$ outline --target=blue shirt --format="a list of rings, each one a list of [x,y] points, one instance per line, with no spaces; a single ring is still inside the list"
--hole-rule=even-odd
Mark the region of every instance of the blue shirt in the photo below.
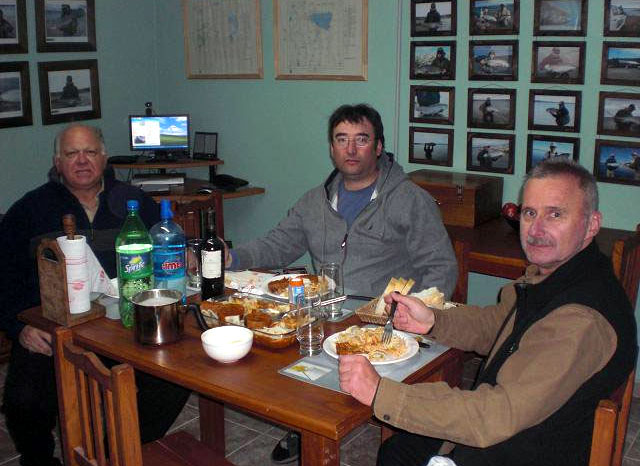
[[[369,187],[354,191],[350,191],[345,188],[343,180],[341,181],[338,188],[338,202],[337,209],[339,214],[346,220],[348,230],[355,219],[371,199],[372,194],[375,188],[375,181]]]

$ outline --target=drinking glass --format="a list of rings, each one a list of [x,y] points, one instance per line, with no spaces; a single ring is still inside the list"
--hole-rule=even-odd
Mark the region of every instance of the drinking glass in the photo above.
[[[186,257],[187,265],[187,275],[188,279],[187,283],[190,288],[200,289],[202,276],[201,271],[201,249],[205,241],[201,239],[192,239],[187,241]]]
[[[310,356],[322,353],[322,341],[324,337],[323,320],[323,313],[319,306],[313,306],[319,302],[319,297],[317,294],[313,295],[306,294],[305,296],[299,295],[296,304],[297,328],[296,335],[300,345],[300,354],[306,356]]]
[[[338,263],[333,262],[320,265],[320,273],[319,273],[321,282],[320,287],[320,296],[322,300],[330,299],[344,295],[343,279],[342,274],[342,266]],[[342,307],[343,301],[325,306],[323,310],[329,319],[334,319],[342,316]]]

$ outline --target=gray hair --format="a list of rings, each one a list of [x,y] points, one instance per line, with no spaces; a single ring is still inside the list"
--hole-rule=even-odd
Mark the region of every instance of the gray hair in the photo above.
[[[585,168],[576,162],[570,159],[562,157],[544,160],[536,165],[525,177],[523,186],[523,190],[529,180],[534,179],[541,179],[556,176],[568,176],[575,179],[584,195],[584,203],[585,215],[587,218],[594,212],[598,210],[599,204],[599,196],[595,177]]]
[[[103,134],[100,128],[93,126],[85,124],[78,123],[74,123],[67,126],[58,132],[54,140],[54,156],[59,158],[61,146],[60,148],[61,141],[65,134],[70,130],[76,128],[84,128],[92,133],[95,138],[99,141],[102,154],[106,153],[106,146],[104,140]]]

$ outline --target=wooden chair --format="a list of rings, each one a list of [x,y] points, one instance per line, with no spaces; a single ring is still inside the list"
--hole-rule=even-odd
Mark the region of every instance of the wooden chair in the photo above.
[[[72,344],[72,330],[59,326],[54,333],[54,357],[60,413],[60,423],[65,466],[139,466],[144,465],[163,466],[232,465],[223,456],[185,432],[181,431],[145,445],[141,445],[139,429],[135,382],[133,368],[127,364],[120,364],[108,370],[93,353]]]
[[[219,238],[224,238],[223,194],[222,192],[215,190],[211,194],[209,200],[203,201],[196,201],[175,203],[172,207],[175,215],[174,221],[182,227],[187,238],[202,238],[204,233],[204,224],[206,220],[205,215],[208,208],[213,207],[216,215],[216,231]]]
[[[625,383],[618,388],[609,399],[601,400],[595,414],[594,425],[589,466],[618,466],[622,464],[624,444],[628,423],[629,414],[635,379],[635,369],[629,375]],[[619,240],[614,243],[612,254],[612,261],[614,272],[621,283],[633,307],[636,302],[640,277],[640,224],[636,229],[636,234],[624,240]]]
[[[457,239],[453,241],[453,246],[458,266],[458,274],[456,286],[452,295],[452,301],[459,303],[467,303],[468,291],[469,258],[470,248],[470,244],[466,241]]]

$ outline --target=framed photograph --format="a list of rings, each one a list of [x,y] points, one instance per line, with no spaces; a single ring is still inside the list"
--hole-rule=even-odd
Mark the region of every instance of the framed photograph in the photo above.
[[[101,113],[97,59],[84,60],[43,62],[38,64],[42,118],[44,125],[65,122],[101,118]]]
[[[411,36],[456,36],[456,0],[443,0],[427,1],[411,0]]]
[[[533,36],[544,36],[548,35],[559,36],[585,36],[587,23],[587,0],[534,0],[534,21]]]
[[[409,162],[451,167],[453,156],[453,129],[425,128],[409,127]]]
[[[519,0],[471,0],[470,11],[470,35],[511,35],[518,34],[519,28]]]
[[[28,53],[27,40],[26,13],[26,0],[0,0],[0,54],[21,53]]]
[[[640,85],[640,43],[636,42],[604,42],[602,56],[601,83],[628,86],[636,86]]]
[[[410,47],[410,79],[422,79],[451,80],[455,79],[455,58],[456,46],[455,41],[443,41],[439,42],[411,42]]]
[[[570,158],[578,163],[579,157],[579,150],[580,140],[577,138],[528,134],[526,172],[528,172],[543,160],[553,158],[561,157]]]
[[[529,101],[529,123],[528,128],[532,130],[562,131],[567,132],[579,132],[580,126],[581,91],[530,90]]]
[[[37,52],[65,52],[96,51],[95,14],[94,0],[35,0]]]
[[[621,37],[640,37],[640,0],[605,0],[604,36]]]
[[[0,128],[32,125],[32,114],[30,88],[29,65],[25,60],[18,62],[0,62]]]
[[[630,93],[608,92],[600,92],[599,101],[598,122],[597,133],[618,136],[640,137],[640,94]]]
[[[534,41],[533,44],[531,82],[573,84],[584,84],[584,78],[585,42],[542,42]]]
[[[410,112],[409,119],[412,122],[425,123],[446,124],[451,125],[454,123],[454,107],[455,87],[428,86],[410,86]]]
[[[594,161],[594,175],[598,181],[605,182],[640,186],[640,143],[625,141],[618,141],[597,139],[596,143]]]
[[[470,41],[469,46],[469,80],[497,80],[508,81],[517,80],[518,48],[518,41]]]
[[[504,129],[512,130],[515,126],[516,89],[499,89],[473,88],[468,91],[467,127]]]
[[[481,171],[499,173],[512,174],[514,170],[514,145],[515,137],[511,134],[487,133],[468,133],[467,138],[467,170],[472,171]]]

